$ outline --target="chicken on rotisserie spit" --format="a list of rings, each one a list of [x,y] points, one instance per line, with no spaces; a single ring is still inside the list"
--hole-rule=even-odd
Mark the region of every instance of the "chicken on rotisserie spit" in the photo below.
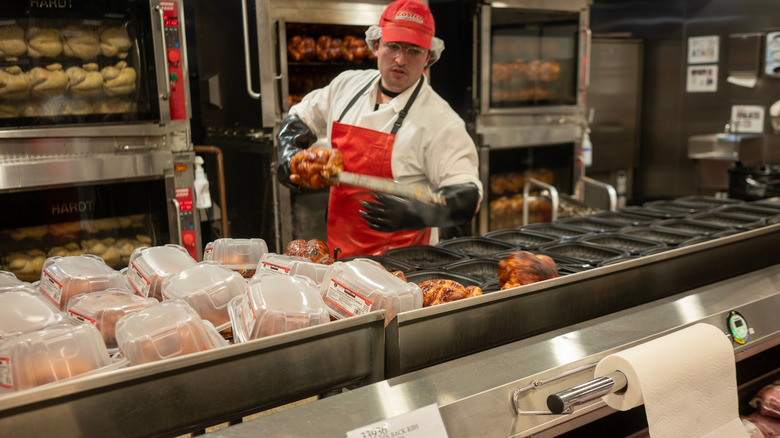
[[[535,254],[525,251],[515,251],[503,260],[499,262],[498,274],[499,278],[499,284],[502,290],[524,285],[552,278],[558,277],[558,272],[557,267],[553,259],[546,255],[542,254]]]
[[[439,304],[482,295],[481,289],[476,286],[471,286],[465,287],[456,281],[445,279],[434,279],[424,281],[418,284],[423,293],[423,307],[427,307]]]
[[[344,169],[343,157],[339,151],[317,147],[313,147],[299,152],[292,158],[290,166],[290,181],[300,186],[318,189],[326,187],[331,184],[326,178],[336,174]]]

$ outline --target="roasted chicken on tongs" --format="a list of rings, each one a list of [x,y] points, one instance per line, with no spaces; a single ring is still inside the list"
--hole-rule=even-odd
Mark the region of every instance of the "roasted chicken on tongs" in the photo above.
[[[317,189],[326,187],[333,184],[327,179],[344,170],[343,158],[339,150],[317,147],[313,147],[299,152],[292,158],[290,166],[290,181],[300,186]]]

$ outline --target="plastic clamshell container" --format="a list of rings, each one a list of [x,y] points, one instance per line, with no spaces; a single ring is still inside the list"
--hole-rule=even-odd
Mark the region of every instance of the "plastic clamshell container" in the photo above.
[[[348,262],[337,262],[332,265],[319,287],[320,292],[332,318],[341,319],[382,309],[386,310],[385,321],[386,325],[398,313],[422,308],[422,293],[419,287],[414,283],[404,281],[387,271],[375,261],[364,259],[356,259]]]
[[[59,311],[47,302],[46,298],[36,293],[31,289],[18,288],[0,293],[0,340],[24,333],[32,332],[61,323],[65,320],[65,314]]]
[[[5,339],[0,342],[0,389],[7,391],[19,391],[71,378],[98,370],[112,364],[108,351],[98,330],[91,324],[72,324],[65,322],[60,324]]]
[[[295,260],[290,263],[290,268],[289,275],[301,275],[310,278],[317,284],[321,283],[330,266],[324,264],[308,261],[299,261]]]
[[[244,278],[250,278],[255,274],[257,266],[262,256],[268,252],[268,248],[265,240],[258,238],[221,238],[208,243],[204,250],[203,260],[213,260],[226,267],[241,274]]]
[[[121,273],[108,266],[103,259],[95,255],[84,254],[77,256],[53,257],[47,258],[44,263],[39,286],[41,291],[61,310],[66,310],[69,299],[80,294],[94,292],[112,288],[120,288],[125,286],[125,279]]]
[[[15,288],[19,286],[27,285],[28,283],[18,279],[15,275],[11,272],[0,270],[0,292],[9,288]]]
[[[227,343],[211,323],[202,319],[198,313],[188,304],[181,300],[169,300],[128,315],[120,319],[116,326],[116,336],[119,348],[131,365],[137,365],[213,349],[227,345]]]
[[[498,252],[514,248],[517,246],[505,241],[479,236],[469,236],[467,237],[461,237],[440,241],[437,246],[459,252],[467,255],[471,257],[487,257]]]
[[[246,294],[233,299],[229,307],[234,338],[237,342],[242,342],[322,324],[330,322],[330,316],[318,289],[318,285],[310,278],[298,275],[279,275],[271,273],[259,273],[255,277]]]
[[[115,326],[119,319],[125,315],[145,309],[160,303],[154,298],[144,298],[133,294],[132,290],[124,288],[115,288],[92,293],[79,295],[70,300],[67,311],[68,317],[72,320],[93,323],[101,334],[106,346],[110,349],[118,348],[115,333]]]
[[[400,260],[412,266],[416,269],[433,269],[461,260],[469,258],[467,255],[450,249],[429,245],[414,245],[405,247],[393,248],[385,251],[382,255],[388,257]]]
[[[610,259],[627,257],[629,253],[623,250],[604,246],[588,242],[574,241],[558,243],[541,247],[540,252],[554,258],[554,256],[563,256],[573,258],[583,263],[595,266]]]
[[[186,302],[197,311],[201,318],[209,321],[220,330],[228,327],[230,323],[230,317],[228,311],[229,304],[232,299],[245,293],[247,288],[247,283],[242,275],[219,264],[214,261],[204,261],[164,278],[161,285],[161,291],[163,300],[180,299]]]
[[[482,236],[494,239],[505,241],[513,244],[518,248],[526,250],[535,249],[545,244],[560,240],[560,237],[557,237],[546,234],[514,228],[508,228],[510,229],[497,230],[486,233]]]
[[[386,269],[389,271],[400,271],[407,272],[414,271],[416,268],[410,264],[395,258],[386,256],[362,255],[364,256],[356,256],[341,258],[337,261],[345,262],[360,258],[373,260],[381,264]]]
[[[286,275],[290,275],[290,271],[292,267],[293,262],[312,262],[309,259],[302,257],[273,253],[265,253],[261,258],[257,265],[256,274],[261,273],[274,273]]]
[[[126,276],[128,281],[137,294],[143,297],[152,297],[162,301],[161,288],[162,280],[166,277],[177,273],[196,264],[197,263],[181,245],[168,244],[161,246],[136,248],[131,254]]]

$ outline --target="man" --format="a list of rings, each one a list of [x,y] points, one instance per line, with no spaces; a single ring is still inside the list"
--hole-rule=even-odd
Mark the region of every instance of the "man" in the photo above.
[[[450,227],[468,222],[476,212],[482,195],[482,186],[479,180],[477,151],[463,121],[427,83],[423,71],[440,57],[444,42],[434,37],[435,27],[433,17],[427,5],[415,0],[397,0],[386,7],[378,25],[367,29],[366,42],[377,57],[378,70],[355,70],[343,72],[324,88],[312,91],[301,102],[290,109],[290,116],[284,121],[279,134],[279,166],[277,175],[280,182],[294,188],[305,183],[296,169],[290,170],[291,162],[305,161],[303,150],[313,144],[317,138],[327,137],[333,149],[338,150],[343,158],[344,171],[393,179],[400,182],[426,185],[444,197],[447,205],[435,205],[343,185],[331,186],[328,209],[328,245],[332,252],[339,248],[339,256],[378,255],[390,248],[433,243],[437,240],[436,227]],[[329,171],[320,165],[316,169],[326,175]]]

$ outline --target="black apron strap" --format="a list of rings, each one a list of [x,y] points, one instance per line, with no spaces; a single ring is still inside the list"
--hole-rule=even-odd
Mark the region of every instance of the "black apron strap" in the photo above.
[[[338,120],[340,122],[349,110],[355,103],[359,98],[373,83],[380,75],[377,75],[368,82],[352,99],[348,104],[341,114]]]
[[[424,76],[421,75],[420,81],[419,81],[417,86],[413,92],[404,108],[400,112],[398,117],[391,132],[394,136],[400,128],[409,110],[416,98],[419,92],[422,87],[424,80]]]

